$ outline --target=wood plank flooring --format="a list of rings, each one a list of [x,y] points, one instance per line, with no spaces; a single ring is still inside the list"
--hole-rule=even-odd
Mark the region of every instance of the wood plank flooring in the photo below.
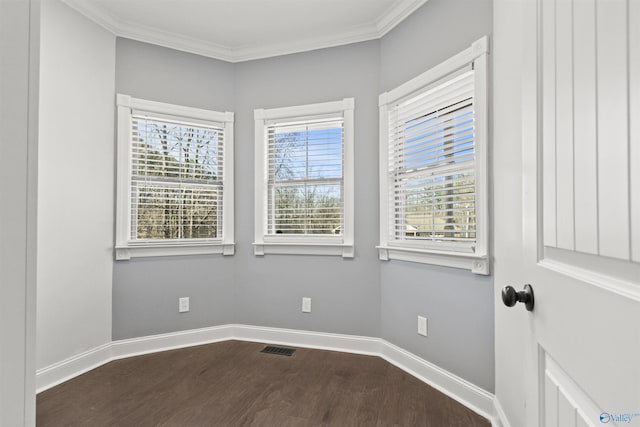
[[[265,344],[235,341],[217,343],[129,358],[112,362],[39,394],[37,398],[37,425],[41,427],[58,426],[182,426],[378,426],[489,427],[489,421],[383,360],[377,357],[299,348],[291,357],[260,353]]]

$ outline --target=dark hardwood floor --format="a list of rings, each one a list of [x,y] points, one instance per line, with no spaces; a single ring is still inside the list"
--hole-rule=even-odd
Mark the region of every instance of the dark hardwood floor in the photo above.
[[[39,394],[37,398],[37,426],[259,426],[459,426],[463,427],[490,426],[489,421],[380,358],[327,351],[298,348],[292,357],[260,353],[265,344],[236,341],[222,342],[124,359],[112,362]]]

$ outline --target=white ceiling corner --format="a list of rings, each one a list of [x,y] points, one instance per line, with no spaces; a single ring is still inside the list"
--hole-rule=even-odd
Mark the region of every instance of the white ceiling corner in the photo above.
[[[381,38],[428,0],[183,0],[61,0],[66,4],[114,34],[123,37],[231,62],[239,62],[342,45]],[[276,25],[268,25],[272,22],[286,22],[292,29]],[[218,21],[205,19],[206,15],[220,17]],[[217,33],[212,28],[217,22],[219,29]]]
[[[376,25],[379,34],[378,39],[386,34],[429,0],[401,0],[395,2],[389,10],[378,18]]]
[[[61,1],[77,11],[111,32],[117,35],[119,28],[118,22],[109,12],[98,5],[89,1],[75,0],[61,0]]]

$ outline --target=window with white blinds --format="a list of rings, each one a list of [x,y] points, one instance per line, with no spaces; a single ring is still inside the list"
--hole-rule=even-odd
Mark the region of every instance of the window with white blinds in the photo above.
[[[381,176],[381,259],[400,259],[468,268],[482,274],[488,273],[486,234],[487,209],[486,160],[486,52],[470,49],[400,87],[381,96]]]
[[[231,150],[230,138],[232,118],[227,114],[175,106],[119,96],[119,116],[119,166],[118,171],[119,185],[118,189],[119,211],[117,252],[125,258],[133,252],[154,255],[175,254],[178,247],[178,254],[217,252],[206,245],[221,245],[230,241],[225,232],[230,233],[232,229],[225,224],[229,210],[224,206],[232,200],[227,160],[231,158],[227,150]],[[157,251],[157,247],[172,247],[171,251]],[[154,249],[138,250],[145,247]]]
[[[390,213],[390,238],[394,240],[418,240],[435,242],[464,243],[456,246],[461,250],[469,248],[468,243],[475,243],[476,235],[475,191],[475,163],[473,69],[447,80],[423,93],[396,104],[389,110],[389,190],[393,197]]]
[[[267,126],[268,142],[268,168],[267,235],[283,234],[288,235],[342,235],[344,214],[343,185],[343,118],[339,117],[286,123],[274,123]]]
[[[163,119],[144,113],[134,113],[132,121],[131,225],[130,241],[156,241],[202,239],[219,239],[222,233],[223,183],[223,149],[224,133],[223,128]]]
[[[256,225],[255,254],[260,255],[267,253],[307,253],[352,256],[353,236],[353,98],[335,102],[255,111],[256,123]]]

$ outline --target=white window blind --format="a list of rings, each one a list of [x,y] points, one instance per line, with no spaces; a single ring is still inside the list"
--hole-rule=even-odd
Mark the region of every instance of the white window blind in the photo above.
[[[169,120],[142,112],[135,112],[132,116],[131,138],[132,142],[131,157],[131,224],[130,241],[176,241],[198,239],[216,239],[221,238],[223,202],[223,148],[224,132],[222,127],[202,124]]]
[[[135,257],[218,254],[234,255],[234,237],[233,132],[234,114],[134,98],[124,94],[118,94],[116,229],[115,256],[117,260],[126,260]]]
[[[301,121],[270,123],[266,126],[267,138],[267,157],[268,169],[266,223],[265,225],[266,235],[341,235],[344,227],[344,182],[343,173],[344,151],[344,122],[342,116]]]
[[[476,217],[474,111],[474,70],[469,69],[446,78],[424,92],[396,103],[389,109],[389,147],[388,182],[390,195],[389,214],[389,239],[394,240],[447,242],[449,248],[472,251],[476,238]]]
[[[484,36],[466,49],[397,87],[380,95],[380,234],[379,255],[381,260],[399,260],[468,269],[477,274],[489,274],[489,241],[488,158],[487,154],[488,136],[487,68],[488,50],[488,39]]]
[[[339,101],[266,109],[254,110],[255,128],[255,197],[254,254],[260,256],[267,254],[280,254],[337,255],[347,258],[354,258],[354,98],[345,98]]]

